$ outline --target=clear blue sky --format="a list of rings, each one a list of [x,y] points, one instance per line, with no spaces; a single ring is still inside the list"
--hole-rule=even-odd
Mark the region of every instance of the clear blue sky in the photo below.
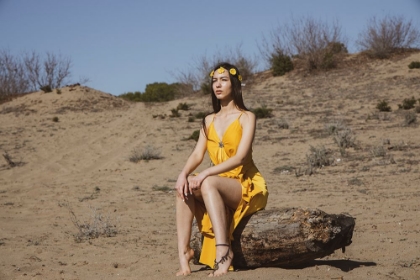
[[[252,56],[259,55],[257,41],[280,24],[302,16],[329,21],[337,18],[343,29],[343,33],[348,37],[350,52],[355,52],[354,41],[371,16],[402,15],[410,19],[420,29],[420,0],[273,0],[245,1],[228,0],[222,1],[180,0],[0,0],[0,49],[8,49],[14,54],[18,55],[26,51],[35,51],[42,54],[48,51],[72,58],[72,78],[77,81],[79,77],[88,77],[91,81],[86,85],[116,95],[130,91],[144,91],[146,85],[155,82],[175,83],[175,77],[170,73],[180,69],[184,70],[197,58],[228,48],[234,48],[241,43],[244,54]]]

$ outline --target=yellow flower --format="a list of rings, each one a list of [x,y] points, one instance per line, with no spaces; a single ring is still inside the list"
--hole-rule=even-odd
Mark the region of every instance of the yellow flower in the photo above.
[[[236,69],[232,68],[229,70],[229,71],[231,75],[236,75],[237,71],[236,73]]]
[[[240,75],[238,75],[238,80],[241,81],[242,81],[242,76]]]
[[[210,77],[213,77],[214,73],[214,69],[210,74]]]
[[[218,73],[221,74],[225,72],[225,69],[222,67],[221,66],[218,70]]]

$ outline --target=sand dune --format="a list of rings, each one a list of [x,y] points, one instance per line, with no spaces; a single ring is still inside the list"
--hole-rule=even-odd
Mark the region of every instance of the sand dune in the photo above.
[[[14,162],[22,164],[12,168],[0,157],[0,279],[171,279],[178,268],[173,187],[177,175],[195,144],[194,140],[186,140],[200,125],[200,120],[188,122],[189,115],[209,111],[209,96],[199,96],[157,104],[130,103],[92,88],[78,86],[61,88],[61,94],[37,92],[20,97],[0,106],[0,150],[8,153]],[[235,279],[420,279],[420,224],[419,220],[420,174],[420,133],[418,124],[403,126],[406,110],[397,110],[404,98],[420,98],[420,70],[406,67],[412,61],[420,61],[420,52],[387,60],[375,60],[358,63],[355,55],[349,58],[348,66],[324,73],[305,75],[296,71],[281,77],[270,77],[269,73],[259,73],[253,85],[244,88],[245,104],[252,109],[263,106],[273,109],[273,118],[259,119],[254,144],[254,160],[268,183],[270,194],[268,208],[288,206],[318,208],[329,213],[348,212],[357,219],[353,241],[344,254],[340,252],[297,269],[265,268],[230,273],[224,278]],[[79,222],[89,222],[94,210],[110,220],[110,228],[117,231],[116,236],[95,238],[76,243],[74,236],[79,233],[68,210],[72,210]],[[334,164],[316,170],[313,175],[295,176],[307,168],[306,157],[311,146],[319,148],[321,144],[329,151]],[[356,146],[341,151],[325,127],[335,123],[342,124],[354,132]],[[142,151],[147,145],[160,152],[162,159],[132,163],[129,159],[135,149]],[[190,111],[181,111],[181,118],[170,118],[171,110],[182,102],[191,104]],[[384,98],[394,111],[377,113],[376,104]],[[202,266],[193,265],[194,273],[188,278],[199,279],[207,275]],[[372,154],[381,146],[386,155],[376,157]],[[207,158],[201,166],[209,164]],[[290,127],[283,129],[285,122]]]

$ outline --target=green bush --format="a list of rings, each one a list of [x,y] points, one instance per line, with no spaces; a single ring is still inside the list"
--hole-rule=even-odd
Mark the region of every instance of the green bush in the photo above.
[[[194,117],[198,119],[202,119],[209,114],[205,112],[199,112],[195,114]]]
[[[327,47],[330,53],[334,54],[343,53],[348,53],[348,51],[344,43],[338,42],[330,42]]]
[[[417,101],[414,97],[410,98],[406,98],[404,99],[402,104],[398,104],[398,107],[401,109],[408,110],[414,108],[415,105]]]
[[[52,120],[54,122],[58,122],[59,120],[59,118],[57,117],[53,117]]]
[[[134,92],[128,92],[120,95],[119,97],[129,101],[140,102],[142,101],[142,93],[138,91]]]
[[[294,68],[294,66],[290,56],[286,55],[282,53],[274,53],[276,54],[272,54],[271,61],[271,67],[273,75],[274,76],[280,76],[284,75],[288,72],[292,71]]]
[[[192,134],[188,139],[189,140],[193,140],[198,141],[199,135],[200,135],[200,131],[199,130],[195,130]]]
[[[46,86],[42,86],[40,89],[45,93],[53,92],[52,91],[52,89],[50,85],[44,85]]]
[[[171,113],[173,113],[169,116],[173,118],[176,117],[180,117],[181,116],[179,112],[178,113],[178,109],[174,109],[176,108],[172,109],[171,108]]]
[[[130,92],[120,95],[121,98],[132,101],[139,102],[161,102],[170,101],[175,99],[175,95],[179,85],[177,83],[173,84],[161,83],[156,82],[156,83],[146,85],[146,89],[144,93],[137,91],[134,93]]]
[[[324,70],[326,70],[336,68],[337,64],[333,53],[331,52],[326,52],[324,55],[320,64],[320,68]]]
[[[272,116],[272,109],[268,108],[264,106],[254,109],[251,110],[255,115],[257,119],[262,118],[271,118]]]
[[[387,101],[385,100],[381,100],[383,101],[379,101],[376,107],[379,111],[384,112],[391,112],[391,107],[389,106]]]
[[[420,61],[412,61],[408,66],[409,69],[413,69],[415,68],[420,69]]]
[[[61,89],[57,88],[56,91],[57,94],[61,94],[61,92],[62,94]]]
[[[145,92],[142,97],[142,101],[147,102],[162,102],[167,101],[174,100],[175,97],[176,87],[174,84],[170,85],[166,83],[152,83],[154,84],[150,84],[146,85],[146,89]]]
[[[190,109],[190,105],[189,105],[186,103],[179,103],[176,109],[178,110],[182,110],[187,111]]]

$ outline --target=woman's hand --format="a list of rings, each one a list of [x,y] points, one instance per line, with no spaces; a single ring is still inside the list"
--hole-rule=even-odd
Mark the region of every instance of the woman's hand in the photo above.
[[[198,176],[193,176],[189,178],[189,183],[188,185],[190,194],[194,193],[192,192],[198,190],[201,188],[201,185],[204,180],[207,176],[204,172],[202,172],[197,175]]]
[[[184,202],[186,198],[187,199],[189,189],[188,186],[189,185],[188,182],[187,176],[181,173],[178,177],[175,187],[176,190],[178,194],[182,199]]]

